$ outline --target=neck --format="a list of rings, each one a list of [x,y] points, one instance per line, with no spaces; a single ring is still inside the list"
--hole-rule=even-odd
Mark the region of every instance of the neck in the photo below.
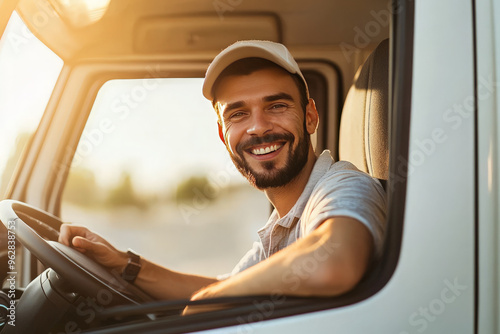
[[[290,182],[282,187],[265,189],[264,191],[267,197],[277,211],[280,218],[287,214],[299,198],[308,182],[310,174],[311,174],[317,158],[311,146],[310,147],[306,164],[299,174]]]

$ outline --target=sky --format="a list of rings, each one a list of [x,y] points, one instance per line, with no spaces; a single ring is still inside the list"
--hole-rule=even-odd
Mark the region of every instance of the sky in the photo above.
[[[201,94],[202,78],[186,79],[166,78],[168,79],[128,80],[112,80],[103,85],[97,97],[80,143],[74,163],[82,160],[82,165],[93,170],[99,170],[100,183],[115,182],[117,177],[116,170],[127,170],[142,180],[140,185],[149,189],[161,189],[191,175],[203,175],[229,177],[234,181],[239,179],[239,175],[234,169],[225,147],[218,137],[216,115],[210,103]]]
[[[11,151],[15,146],[15,142],[18,134],[24,132],[31,132],[37,126],[56,80],[62,67],[62,61],[55,55],[43,46],[24,26],[15,12],[0,42],[0,132],[2,136],[0,143],[0,171],[3,171],[6,162]]]

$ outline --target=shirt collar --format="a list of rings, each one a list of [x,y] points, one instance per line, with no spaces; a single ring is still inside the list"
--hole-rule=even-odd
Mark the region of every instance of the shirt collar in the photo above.
[[[334,162],[329,150],[324,150],[316,161],[308,181],[302,193],[290,211],[286,215],[279,219],[278,218],[277,211],[274,209],[269,219],[269,223],[274,222],[277,224],[286,228],[290,228],[295,218],[300,218],[307,202],[313,190],[318,182],[329,169]]]

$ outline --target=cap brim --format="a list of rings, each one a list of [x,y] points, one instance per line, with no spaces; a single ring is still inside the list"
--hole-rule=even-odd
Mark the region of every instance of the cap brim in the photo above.
[[[286,58],[288,52],[284,46],[280,44],[269,42],[273,44],[272,49],[269,51],[269,45],[263,46],[261,41],[257,43],[248,42],[243,45],[235,43],[224,50],[216,57],[214,59],[207,70],[202,90],[205,97],[209,100],[213,101],[213,87],[215,82],[221,73],[231,64],[241,59],[254,57],[266,59],[275,63],[289,72],[299,74],[305,83],[305,81],[301,72],[293,59],[286,59],[279,55],[278,52],[283,52]],[[286,51],[277,50],[275,45],[280,46]]]

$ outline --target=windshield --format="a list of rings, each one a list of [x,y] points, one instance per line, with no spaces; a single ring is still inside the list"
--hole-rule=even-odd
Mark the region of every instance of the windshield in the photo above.
[[[63,65],[63,61],[32,34],[15,11],[14,12],[0,41],[0,132],[2,136],[0,143],[0,198],[4,198],[12,174],[22,152],[29,139],[35,130],[44,111]]]
[[[236,169],[217,133],[217,118],[210,103],[200,95],[203,78],[156,78],[152,79],[119,79],[107,81],[99,91],[74,156],[61,204],[62,220],[84,225],[111,239],[117,247],[134,249],[146,257],[176,270],[214,276],[229,273],[258,237],[257,230],[267,221],[270,205],[265,195],[249,185]]]

